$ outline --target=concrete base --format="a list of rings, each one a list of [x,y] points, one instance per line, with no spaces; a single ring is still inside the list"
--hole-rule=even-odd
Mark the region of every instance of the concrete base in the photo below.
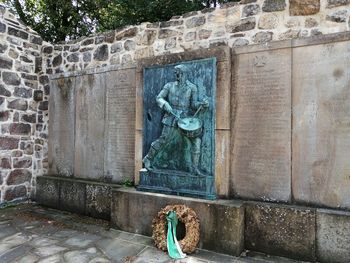
[[[50,207],[72,212],[83,214],[97,218],[109,220],[111,212],[111,188],[121,187],[119,185],[102,183],[71,178],[67,178],[48,176],[41,176],[37,178],[37,187],[35,201],[43,205]]]
[[[118,229],[134,233],[151,236],[152,234],[152,220],[162,208],[170,204],[184,204],[192,208],[197,214],[200,220],[200,226],[201,230],[199,247],[205,249],[213,251],[237,256],[242,253],[244,242],[244,208],[242,202],[230,200],[221,200],[213,201],[203,200],[185,197],[179,197],[135,191],[134,189],[114,189],[112,192],[112,213],[111,217],[112,225]]]
[[[317,234],[316,238],[317,256],[318,261],[326,263],[346,263],[350,262],[350,212],[329,210],[325,209],[317,209],[316,217],[317,225]]]
[[[283,256],[299,260],[315,261],[315,253],[316,209],[307,208],[298,206],[257,202],[245,202],[245,248],[251,250],[281,256]]]

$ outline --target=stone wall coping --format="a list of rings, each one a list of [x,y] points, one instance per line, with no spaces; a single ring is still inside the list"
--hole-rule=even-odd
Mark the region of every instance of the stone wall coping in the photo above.
[[[129,63],[127,64],[116,65],[112,65],[101,67],[97,67],[86,69],[79,71],[64,72],[62,73],[53,74],[49,76],[51,80],[63,78],[73,77],[77,76],[88,75],[97,74],[112,71],[128,69],[132,69],[136,67],[137,66],[133,63]]]
[[[142,195],[164,198],[165,199],[172,199],[176,198],[177,199],[181,199],[185,201],[197,202],[201,203],[205,203],[209,205],[223,205],[231,207],[242,207],[244,203],[244,202],[240,200],[226,199],[209,200],[182,196],[172,195],[163,194],[150,192],[138,191],[134,188],[116,188],[112,189],[112,192],[123,192]]]
[[[121,185],[113,183],[107,183],[90,180],[78,178],[61,177],[55,176],[39,176],[38,175],[37,180],[53,180],[71,182],[77,183],[92,184],[90,185],[107,186],[112,187],[115,189],[122,187]]]
[[[325,214],[341,216],[350,217],[350,212],[346,211],[343,211],[331,209],[327,209],[321,208],[322,209],[317,208],[316,210],[317,214],[322,214],[320,213]]]
[[[313,45],[329,44],[329,43],[346,41],[350,40],[350,32],[345,32],[333,33],[327,34],[314,36],[310,37],[295,39],[291,39],[278,41],[274,41],[268,42],[264,44],[253,44],[240,47],[233,47],[232,49],[234,54],[241,54],[268,51],[279,49],[290,48],[294,48]]]

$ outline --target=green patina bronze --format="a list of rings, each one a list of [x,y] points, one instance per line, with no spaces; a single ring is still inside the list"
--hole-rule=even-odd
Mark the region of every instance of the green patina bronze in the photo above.
[[[143,162],[147,172],[141,172],[139,190],[149,190],[186,195],[190,195],[193,189],[193,196],[205,197],[211,199],[215,198],[213,187],[215,142],[215,104],[216,58],[211,58],[177,64],[147,68],[144,69],[144,155]],[[189,180],[193,183],[178,190],[174,185],[185,185],[181,182],[177,182],[173,185],[166,185],[167,180],[164,176],[174,177],[176,181],[184,179],[183,175],[190,177],[198,177],[198,179]],[[201,190],[206,183],[210,182],[205,190]]]

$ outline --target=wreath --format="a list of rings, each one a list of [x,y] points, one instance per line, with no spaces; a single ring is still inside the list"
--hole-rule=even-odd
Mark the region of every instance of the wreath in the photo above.
[[[196,248],[199,241],[200,231],[200,227],[199,220],[194,210],[190,208],[185,205],[169,205],[159,211],[157,216],[154,218],[152,223],[153,233],[152,237],[153,237],[156,247],[164,251],[167,251],[167,223],[166,216],[169,211],[175,211],[179,221],[185,225],[186,235],[182,240],[179,240],[179,244],[181,249],[184,253],[190,253],[194,252]]]

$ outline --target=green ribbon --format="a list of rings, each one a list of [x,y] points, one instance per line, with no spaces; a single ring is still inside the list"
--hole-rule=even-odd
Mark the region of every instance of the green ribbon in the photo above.
[[[167,241],[167,247],[169,256],[174,259],[181,259],[186,257],[186,254],[183,253],[177,240],[176,235],[176,229],[178,222],[177,216],[175,211],[169,211],[166,217],[166,218],[168,222]]]

